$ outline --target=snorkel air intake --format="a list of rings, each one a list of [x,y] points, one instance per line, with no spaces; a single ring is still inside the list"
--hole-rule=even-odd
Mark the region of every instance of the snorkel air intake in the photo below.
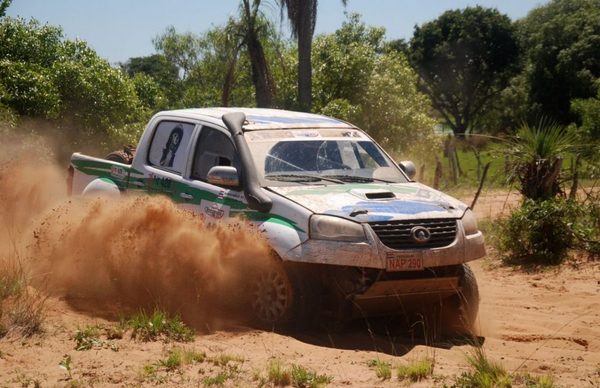
[[[244,173],[243,184],[244,194],[250,208],[265,213],[270,211],[272,207],[272,200],[264,192],[259,183],[254,163],[250,151],[243,134],[242,126],[246,118],[244,113],[240,112],[231,112],[223,115],[222,119],[232,135],[232,139],[239,153],[241,165]]]

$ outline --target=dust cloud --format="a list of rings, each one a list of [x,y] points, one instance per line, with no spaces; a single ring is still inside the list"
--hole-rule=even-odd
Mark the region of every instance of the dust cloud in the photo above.
[[[155,196],[124,196],[119,199],[66,197],[66,168],[60,168],[45,159],[17,157],[0,161],[0,258],[18,256],[31,278],[31,283],[48,294],[63,298],[75,307],[90,313],[115,318],[131,310],[159,307],[173,314],[179,314],[187,323],[199,328],[217,325],[227,311],[240,310],[244,292],[243,281],[249,270],[269,262],[269,250],[258,231],[241,222],[210,227],[198,216],[179,208],[166,198]]]

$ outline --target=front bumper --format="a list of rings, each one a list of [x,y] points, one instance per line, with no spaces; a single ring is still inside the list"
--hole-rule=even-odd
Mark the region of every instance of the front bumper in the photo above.
[[[444,247],[436,248],[400,250],[391,249],[383,245],[370,226],[365,225],[365,231],[367,238],[367,242],[353,243],[310,239],[288,251],[283,260],[311,263],[383,269],[387,269],[387,258],[398,253],[405,253],[422,260],[424,268],[428,268],[461,264],[485,256],[484,238],[481,232],[469,236],[465,236],[462,222],[458,221],[456,237],[452,243]]]

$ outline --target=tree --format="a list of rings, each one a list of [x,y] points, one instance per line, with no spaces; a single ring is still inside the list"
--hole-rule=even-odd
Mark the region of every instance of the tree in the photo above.
[[[366,26],[357,14],[353,14],[334,34],[318,36],[314,45],[314,60],[315,76],[314,105],[315,111],[344,119],[359,125],[389,150],[407,155],[418,156],[420,161],[424,161],[424,155],[432,155],[439,142],[433,131],[435,122],[428,114],[432,107],[428,98],[417,90],[417,76],[404,55],[393,50],[385,50],[385,29]]]
[[[510,160],[512,166],[509,177],[511,180],[518,181],[520,185],[520,190],[524,197],[536,201],[552,199],[561,192],[559,181],[563,158],[570,152],[574,151],[574,146],[576,139],[573,132],[567,130],[561,125],[546,119],[542,119],[534,126],[524,124],[508,145],[505,151]]]
[[[203,40],[198,36],[190,32],[181,34],[177,32],[174,26],[168,26],[165,32],[153,39],[153,43],[157,51],[163,55],[174,65],[178,67],[180,77],[185,80],[193,69],[198,63],[200,59],[200,54],[204,46]]]
[[[282,16],[286,9],[291,28],[293,37],[297,38],[298,46],[298,98],[299,108],[304,111],[310,111],[311,107],[312,91],[312,64],[311,60],[312,40],[316,23],[317,13],[317,0],[279,0]],[[341,0],[345,7],[347,0]]]
[[[6,13],[7,8],[9,7],[12,2],[12,0],[1,0],[0,3],[0,18],[4,17]]]
[[[98,141],[93,136],[99,135],[105,144],[112,134],[129,124],[145,120],[147,114],[137,97],[134,85],[121,71],[112,67],[83,41],[64,40],[61,28],[41,24],[35,20],[12,19],[7,17],[0,20],[0,92],[0,104],[23,116],[40,119],[52,120],[52,128],[60,131],[61,139],[81,143]]]
[[[474,122],[486,106],[500,91],[506,87],[510,78],[516,73],[519,54],[519,50],[513,26],[508,16],[501,14],[496,9],[486,9],[478,6],[448,11],[435,20],[416,27],[410,43],[410,59],[420,76],[422,90],[431,98],[434,108],[439,112],[455,134],[463,134],[472,129]]]
[[[255,86],[256,94],[256,107],[271,107],[273,104],[273,98],[275,94],[275,84],[266,59],[265,52],[260,37],[265,29],[268,28],[267,23],[259,14],[260,0],[253,0],[251,5],[249,0],[242,0],[242,14],[241,23],[244,41],[250,60],[252,72],[252,78]]]
[[[576,120],[577,116],[570,109],[571,100],[593,97],[596,93],[595,81],[600,77],[600,0],[552,0],[547,4],[534,9],[523,19],[518,22],[518,29],[522,44],[526,51],[526,64],[525,71],[529,84],[529,97],[532,103],[531,112],[532,117],[547,116],[565,125]]]

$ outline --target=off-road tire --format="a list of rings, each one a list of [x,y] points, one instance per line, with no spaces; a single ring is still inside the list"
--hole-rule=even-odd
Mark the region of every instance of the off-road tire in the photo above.
[[[105,159],[111,161],[126,164],[131,164],[130,156],[126,153],[123,151],[113,151],[106,156]]]
[[[125,164],[132,164],[133,159],[135,154],[135,147],[127,145],[129,146],[124,146],[123,150],[114,151],[108,154],[105,158],[107,160]]]
[[[314,320],[320,304],[318,283],[310,275],[310,269],[308,265],[300,263],[283,262],[279,257],[274,257],[269,265],[255,271],[252,271],[248,279],[247,296],[252,315],[252,325],[265,329],[302,328],[309,326]]]
[[[480,302],[478,286],[475,276],[468,264],[463,264],[459,272],[459,290],[457,294],[454,298],[456,307],[455,314],[458,314],[452,319],[450,319],[451,324],[449,328],[452,335],[474,336],[476,332],[476,321],[479,309],[479,302]]]

